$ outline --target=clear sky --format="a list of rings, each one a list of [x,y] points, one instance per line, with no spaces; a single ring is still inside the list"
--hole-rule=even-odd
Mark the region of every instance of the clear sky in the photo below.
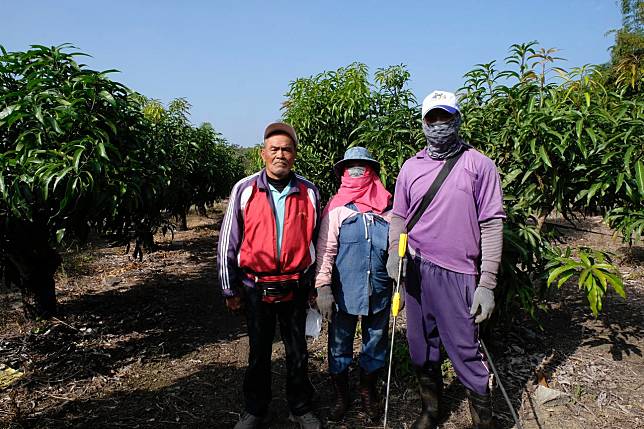
[[[192,104],[192,121],[197,124],[207,120],[232,143],[247,146],[259,143],[265,125],[281,116],[280,108],[290,81],[359,61],[368,65],[372,71],[393,64],[406,64],[412,76],[411,87],[419,101],[433,89],[456,90],[463,82],[462,77],[474,64],[504,59],[510,44],[538,40],[545,48],[556,47],[567,61],[562,66],[569,67],[607,62],[614,36],[605,33],[622,25],[616,0],[542,0],[360,1],[205,1],[129,0],[91,1],[0,0],[0,43],[10,50],[26,50],[30,44],[58,45],[68,41],[94,57],[83,61],[96,70],[119,69],[112,77],[147,96],[165,102],[183,96]]]

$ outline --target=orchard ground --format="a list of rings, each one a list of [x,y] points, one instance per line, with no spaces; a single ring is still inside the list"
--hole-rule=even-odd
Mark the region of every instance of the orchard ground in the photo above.
[[[24,319],[17,290],[0,290],[0,427],[17,428],[119,428],[232,428],[244,406],[241,389],[248,349],[243,317],[227,313],[217,281],[216,246],[224,206],[219,206],[207,217],[189,216],[187,231],[176,232],[175,238],[156,236],[160,248],[137,262],[124,253],[125,248],[98,241],[81,250],[68,252],[57,280],[60,316],[48,322],[32,323]],[[562,229],[568,244],[612,251],[625,279],[627,301],[610,292],[599,319],[595,319],[574,285],[554,293],[538,324],[528,319],[491,331],[487,342],[502,379],[525,428],[633,428],[644,427],[644,248],[641,243],[630,248],[615,239],[599,218],[585,218],[577,226],[585,231]],[[409,428],[419,410],[419,396],[409,368],[402,364],[396,368],[390,403],[390,428]],[[315,411],[326,421],[332,394],[326,363],[326,330],[319,339],[309,341],[311,379],[316,389]],[[471,426],[464,390],[446,364],[445,419],[440,428],[466,428]],[[276,331],[274,350],[272,428],[290,428],[284,390],[285,365],[283,348]],[[366,423],[356,396],[345,422],[326,425],[330,428],[382,427]],[[513,426],[511,416],[498,388],[493,393],[496,414],[505,429]],[[542,404],[536,390],[541,385],[566,394],[563,398]],[[398,355],[404,355],[404,311],[396,348]],[[16,369],[14,383],[2,388],[2,377]],[[352,382],[357,384],[357,366],[352,366]]]

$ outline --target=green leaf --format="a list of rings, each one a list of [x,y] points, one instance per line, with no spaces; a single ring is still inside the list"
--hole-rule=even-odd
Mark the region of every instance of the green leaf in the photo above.
[[[590,137],[594,145],[597,145],[597,138],[595,132],[592,128],[586,128],[585,130],[586,132]]]
[[[552,164],[548,155],[547,154],[543,145],[542,144],[539,148],[539,153],[541,157],[545,164],[552,168]]]
[[[626,149],[624,157],[624,168],[626,171],[629,177],[630,177],[630,162],[635,146],[630,146]]]
[[[586,254],[582,253],[580,253],[579,257],[585,266],[586,267],[590,267],[593,265]]]
[[[621,188],[624,182],[624,173],[622,172],[620,172],[617,177],[615,192],[617,193]]]
[[[575,274],[574,270],[573,272],[571,272],[562,276],[559,280],[557,286],[559,288],[561,288],[563,284],[564,284]]]
[[[640,193],[640,195],[644,196],[644,161],[643,163],[641,159],[636,162],[635,167],[635,175],[636,183]]]
[[[556,280],[558,276],[572,269],[567,265],[556,268],[552,271],[551,272],[547,280],[547,284],[548,286]]]
[[[14,105],[10,105],[6,107],[1,111],[0,112],[0,120],[2,120],[7,117],[15,110],[16,106]]]
[[[600,283],[603,287],[605,290],[607,287],[607,278],[601,270],[596,268],[596,265],[592,270],[592,275],[599,279]]]
[[[600,300],[597,288],[595,287],[593,278],[590,276],[590,284],[586,285],[587,295],[591,310],[594,316],[597,317],[599,312],[600,304]]]
[[[585,286],[585,283],[590,274],[591,270],[590,268],[587,268],[583,270],[579,276],[578,285],[579,288],[581,288]]]
[[[576,130],[577,138],[579,139],[581,138],[583,123],[583,118],[580,118],[576,123]]]
[[[57,133],[62,134],[62,131],[58,123],[54,117],[48,117],[48,120],[51,126],[54,130]]]
[[[68,167],[63,170],[63,171],[59,173],[54,183],[53,189],[55,190],[56,189],[58,184],[69,172],[73,170],[73,167]]]
[[[605,273],[605,275],[608,281],[613,287],[618,294],[619,295],[623,298],[627,298],[624,290],[624,285],[622,279],[618,276],[614,274],[610,273]]]
[[[64,237],[65,232],[65,228],[61,228],[63,229],[58,229],[56,232],[56,239],[57,243],[61,243]]]
[[[105,90],[101,90],[103,91],[100,91],[99,96],[110,103],[113,106],[117,105],[116,104],[116,102],[114,98],[110,93]]]
[[[84,148],[80,147],[82,148],[77,149],[73,157],[73,163],[74,169],[77,173],[79,169],[80,159],[82,154],[84,150]]]
[[[98,148],[100,156],[106,159],[110,159],[109,158],[107,155],[105,147],[103,143],[101,142],[98,143]]]
[[[600,183],[596,183],[591,186],[591,187],[586,195],[586,199],[587,203],[585,204],[589,205],[592,198],[602,186],[604,184]]]
[[[44,120],[41,107],[40,106],[36,106],[35,108],[35,112],[34,113],[39,122],[44,125]]]

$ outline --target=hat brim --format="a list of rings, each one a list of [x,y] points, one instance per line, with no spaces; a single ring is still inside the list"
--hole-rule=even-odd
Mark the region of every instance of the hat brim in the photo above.
[[[353,162],[363,162],[372,166],[377,173],[379,172],[380,168],[380,164],[378,161],[361,158],[356,158],[352,159],[343,159],[334,164],[333,168],[335,173],[337,177],[342,177],[344,169],[346,164]]]
[[[456,108],[452,106],[444,105],[436,105],[428,108],[423,116],[423,117],[427,115],[430,111],[436,109],[440,109],[445,111],[451,114],[455,114],[459,112],[460,111]]]
[[[460,113],[459,109],[452,106],[444,105],[434,105],[436,106],[431,106],[425,110],[423,114],[423,119],[431,110],[436,109],[440,109],[445,111],[451,114],[455,114]]]

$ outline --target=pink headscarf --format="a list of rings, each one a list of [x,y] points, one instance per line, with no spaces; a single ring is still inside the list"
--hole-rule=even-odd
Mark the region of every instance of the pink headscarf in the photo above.
[[[343,206],[353,202],[361,213],[371,211],[380,214],[389,206],[392,196],[385,188],[374,170],[370,165],[366,165],[365,173],[359,177],[351,177],[346,168],[341,179],[341,185],[337,193],[331,199],[328,203],[323,212],[323,217],[331,210],[339,206]]]

